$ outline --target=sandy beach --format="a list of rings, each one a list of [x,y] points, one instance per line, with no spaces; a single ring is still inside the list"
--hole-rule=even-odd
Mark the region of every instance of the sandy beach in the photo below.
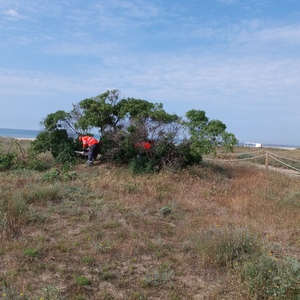
[[[17,140],[25,140],[32,141],[36,139],[37,138],[32,138],[18,137],[5,136],[1,136],[0,138],[4,139]]]
[[[32,141],[36,139],[34,138],[22,138],[18,137],[14,137],[11,139],[22,140],[27,140]]]

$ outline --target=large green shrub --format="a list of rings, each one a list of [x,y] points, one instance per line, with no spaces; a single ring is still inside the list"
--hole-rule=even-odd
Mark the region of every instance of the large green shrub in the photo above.
[[[32,142],[30,150],[34,152],[39,153],[50,151],[53,157],[60,163],[73,162],[75,161],[74,152],[76,148],[76,144],[73,138],[69,137],[67,131],[64,129],[56,129],[50,132],[48,131],[41,132],[33,142]]]
[[[0,171],[3,170],[11,169],[15,165],[15,161],[17,156],[15,153],[7,153],[9,154],[1,155],[0,158]]]
[[[175,114],[168,114],[160,103],[152,103],[145,100],[130,98],[120,100],[120,94],[118,90],[112,90],[91,98],[85,99],[74,105],[71,112],[58,111],[48,115],[42,123],[45,129],[33,143],[32,148],[38,153],[50,151],[55,159],[61,163],[74,161],[74,150],[78,150],[80,146],[75,138],[79,133],[86,134],[93,129],[98,129],[101,137],[101,157],[112,162],[130,165],[133,171],[152,172],[167,168],[175,169],[200,162],[203,154],[207,154],[215,151],[216,147],[222,145],[229,151],[238,142],[232,133],[226,133],[226,125],[218,120],[209,120],[206,116],[204,111],[192,110],[187,112],[185,121]],[[134,147],[137,143],[144,142],[150,140],[156,141],[148,150]]]

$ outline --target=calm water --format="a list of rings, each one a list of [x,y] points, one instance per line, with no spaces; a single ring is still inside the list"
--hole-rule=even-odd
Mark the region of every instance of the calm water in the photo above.
[[[37,136],[40,132],[39,130],[31,130],[13,129],[6,129],[0,128],[0,137],[6,137],[23,138],[36,138]]]

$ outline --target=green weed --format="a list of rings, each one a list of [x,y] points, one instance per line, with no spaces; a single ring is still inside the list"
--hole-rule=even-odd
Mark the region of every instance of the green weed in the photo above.
[[[146,286],[169,286],[171,283],[172,278],[175,272],[171,269],[170,264],[166,263],[162,263],[160,266],[152,271],[147,272],[147,273],[144,278],[144,282]]]
[[[99,243],[91,242],[93,247],[95,251],[100,251],[102,253],[106,253],[110,251],[116,247],[115,242],[107,240],[104,241]]]
[[[49,182],[60,181],[67,182],[76,180],[78,178],[78,174],[74,171],[65,171],[63,168],[62,170],[55,168],[52,169],[44,173],[42,179],[44,180],[42,181]]]
[[[29,204],[36,203],[44,203],[44,204],[48,202],[58,202],[64,198],[64,195],[60,186],[58,185],[51,185],[49,186],[44,186],[34,187],[33,189],[24,191],[22,194],[22,198]]]
[[[219,267],[233,267],[235,263],[238,263],[248,259],[248,257],[260,255],[261,249],[261,243],[257,235],[251,232],[248,228],[221,227],[218,226],[203,232],[196,242],[196,248],[205,262],[211,263]]]
[[[54,285],[50,285],[44,288],[42,294],[37,300],[67,300],[67,298],[66,297],[62,295],[61,291]]]
[[[39,256],[40,253],[38,249],[32,248],[27,248],[29,249],[25,249],[23,252],[23,254],[24,256],[33,258]]]
[[[243,265],[239,270],[243,280],[249,292],[249,294],[257,299],[275,299],[279,300],[290,299],[300,299],[300,264],[298,260],[290,258],[281,259],[277,259],[270,255],[263,255],[254,260],[250,260]]]
[[[30,299],[27,295],[22,292],[18,292],[12,288],[7,287],[3,287],[0,293],[0,299],[3,300],[28,300]]]
[[[288,194],[278,199],[277,198],[277,203],[285,206],[300,207],[300,192],[299,190],[297,191],[289,191]]]
[[[0,202],[0,238],[5,238],[11,235],[21,227],[27,220],[27,216],[29,209],[26,203],[20,195],[19,192],[15,194],[11,192],[3,191],[0,188],[0,191],[2,198]]]
[[[77,284],[81,286],[87,286],[92,284],[90,283],[92,283],[90,279],[86,278],[87,277],[80,275],[82,276],[76,276],[74,279],[76,284]]]

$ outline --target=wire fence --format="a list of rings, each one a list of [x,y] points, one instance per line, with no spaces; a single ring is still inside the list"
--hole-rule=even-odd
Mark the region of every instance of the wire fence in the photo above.
[[[276,167],[277,167],[281,170],[289,170],[289,169],[293,170],[293,172],[288,174],[296,175],[300,175],[300,160],[295,159],[274,153],[263,149],[264,150],[259,150],[247,152],[234,153],[230,154],[233,156],[237,156],[237,158],[220,159],[216,158],[204,158],[204,160],[215,162],[237,162],[250,161],[263,158],[264,160],[266,169],[268,169],[270,165],[270,159],[273,159],[276,163]],[[249,155],[251,155],[257,152],[261,152],[264,154],[253,156],[248,156]],[[285,161],[289,161],[290,163],[285,162]],[[297,166],[295,166],[291,164],[295,164]],[[249,157],[243,157],[247,156]]]

